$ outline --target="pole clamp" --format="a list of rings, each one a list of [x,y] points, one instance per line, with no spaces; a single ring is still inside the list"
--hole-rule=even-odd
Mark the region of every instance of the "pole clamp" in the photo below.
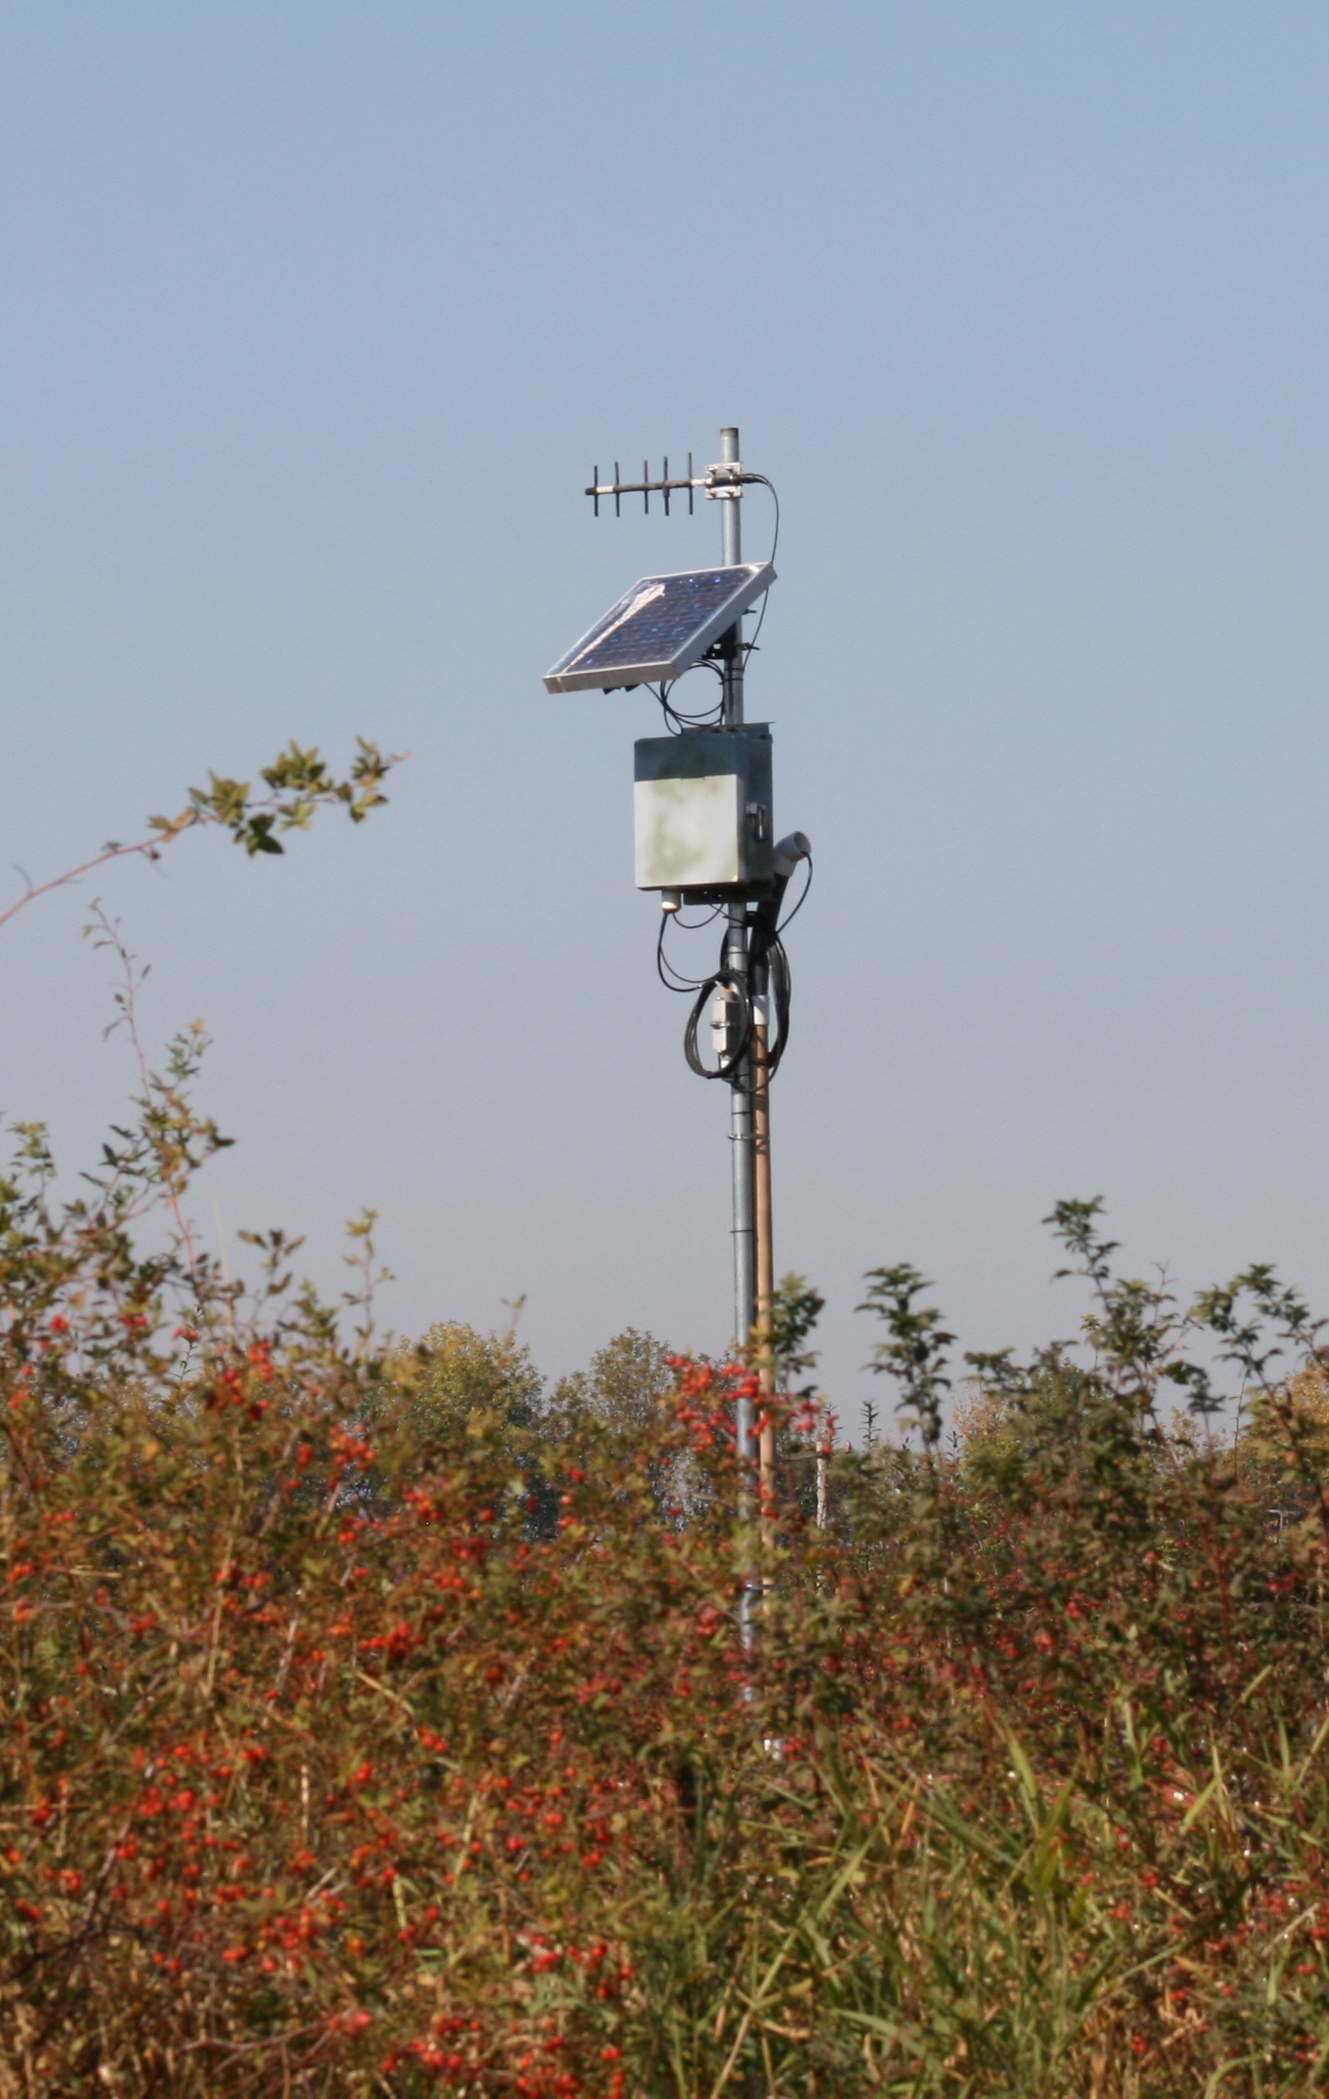
[[[746,475],[740,461],[726,461],[709,464],[705,469],[701,480],[709,500],[741,500],[743,483],[753,477]]]

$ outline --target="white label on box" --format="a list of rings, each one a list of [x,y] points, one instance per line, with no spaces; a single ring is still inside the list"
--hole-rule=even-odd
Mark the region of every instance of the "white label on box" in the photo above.
[[[736,883],[741,877],[739,865],[741,813],[738,775],[728,772],[697,777],[636,781],[634,789],[636,885],[641,888],[694,888]]]

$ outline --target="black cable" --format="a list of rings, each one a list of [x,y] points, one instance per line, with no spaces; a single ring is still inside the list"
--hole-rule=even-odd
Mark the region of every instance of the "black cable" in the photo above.
[[[664,708],[666,725],[672,735],[680,735],[699,732],[720,726],[723,720],[723,705],[704,715],[682,715],[665,702]]]
[[[810,855],[807,876],[799,902],[782,922],[777,917],[785,886],[782,879],[775,895],[760,902],[748,923],[748,967],[742,975],[726,966],[727,946],[722,946],[719,968],[703,979],[687,978],[665,955],[665,933],[671,914],[663,914],[657,941],[657,974],[667,989],[683,995],[695,994],[684,1035],[685,1059],[698,1076],[735,1082],[751,1049],[756,1019],[755,997],[766,997],[768,1014],[765,1073],[768,1084],[778,1071],[791,1034],[792,972],[781,935],[806,900],[813,876]],[[708,1000],[718,993],[741,1001],[742,1015],[738,1047],[720,1060],[714,1070],[703,1062],[698,1046],[698,1033]],[[722,907],[717,906],[705,923],[711,922]]]
[[[692,729],[716,726],[723,718],[723,702],[715,709],[696,715],[686,715],[674,707],[668,696],[677,680],[649,688],[660,703],[671,733],[680,734]],[[744,475],[744,482],[765,485],[772,496],[775,511],[772,543],[768,560],[773,565],[777,554],[781,523],[780,504],[777,489],[767,476],[753,473]],[[742,644],[744,662],[756,650],[769,603],[769,589],[762,595],[756,627],[750,640]],[[723,667],[711,657],[703,657],[688,669],[711,668],[724,680]]]
[[[807,871],[804,887],[797,902],[777,928],[776,938],[778,938],[802,909],[810,891],[814,870],[811,852],[804,855]]]
[[[723,717],[723,695],[716,706],[696,714],[685,713],[675,707],[669,696],[680,679],[648,687],[662,707],[670,733],[679,734],[716,725]],[[709,668],[723,681],[723,670],[720,664],[704,656],[698,663],[691,665],[688,669]]]
[[[779,1030],[777,1039],[767,1055],[768,1077],[773,1077],[778,1069],[788,1044],[790,1029],[792,994],[792,974],[784,948],[777,938],[772,947],[772,971],[773,1000]]]
[[[773,1036],[769,1027],[766,1054],[766,1074],[768,1083],[779,1068],[789,1037],[792,981],[788,958],[776,932],[763,929],[759,920],[753,924],[749,963],[750,973],[755,983],[765,979],[767,998],[776,1023],[776,1031]]]
[[[696,995],[685,1029],[684,1052],[689,1068],[700,1077],[734,1082],[751,1050],[756,1017],[753,984],[764,978],[769,1007],[776,1024],[773,1038],[768,1028],[765,1068],[768,1084],[777,1072],[789,1039],[792,980],[787,955],[775,929],[761,925],[760,914],[750,924],[749,970],[741,974],[723,964],[705,979],[668,985],[671,990],[695,989]],[[698,1046],[698,1032],[709,1000],[719,992],[741,1003],[741,1024],[737,1047],[721,1058],[714,1069],[704,1064]],[[657,966],[664,959],[662,938],[657,950]]]
[[[773,566],[778,546],[780,527],[780,507],[778,495],[773,483],[766,476],[754,474],[744,478],[766,486],[771,493],[775,507],[775,518],[772,545],[768,559]],[[769,588],[763,595],[757,625],[751,638],[744,646],[745,660],[756,649],[769,601]]]
[[[672,914],[662,913],[657,943],[657,974],[667,989],[681,993],[694,992],[705,980],[688,978],[670,962],[664,951],[665,934]],[[718,916],[720,907],[716,907],[707,919],[686,930],[700,930]],[[666,971],[679,981],[671,983]]]

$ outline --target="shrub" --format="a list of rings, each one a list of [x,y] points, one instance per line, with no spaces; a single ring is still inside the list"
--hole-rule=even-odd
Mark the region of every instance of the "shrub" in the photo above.
[[[143,1253],[131,1230],[213,1140],[187,1103],[196,1045],[181,1044],[92,1201],[57,1210],[41,1136],[26,1130],[0,1200],[4,1756],[0,2075],[13,2093],[484,2092],[536,2095],[1311,2092],[1329,2054],[1323,1569],[1316,1373],[1263,1388],[1241,1451],[1157,1426],[1152,1399],[1184,1366],[1165,1304],[1088,1370],[1055,1351],[1027,1370],[987,1358],[988,1423],[961,1446],[836,1457],[830,1524],[809,1524],[795,1499],[765,1564],[755,1652],[737,1638],[737,1601],[759,1540],[734,1533],[733,1395],[747,1368],[676,1362],[670,1405],[639,1410],[630,1448],[612,1408],[550,1414],[520,1353],[453,1328],[384,1356],[358,1313],[348,1341],[269,1237],[260,1291],[246,1302],[175,1243]],[[880,1301],[910,1401],[938,1388],[945,1337],[898,1273]],[[657,1488],[680,1465],[699,1483],[685,1521]],[[1264,1301],[1304,1341],[1305,1318],[1264,1280]],[[1273,1526],[1265,1513],[1271,1468],[1294,1516]]]
[[[763,1389],[755,1364],[662,1362],[648,1337],[624,1335],[552,1403],[516,1343],[437,1326],[418,1348],[381,1349],[373,1331],[370,1220],[355,1227],[360,1281],[336,1312],[295,1280],[280,1232],[254,1240],[261,1280],[247,1297],[195,1251],[184,1216],[191,1172],[223,1139],[190,1100],[202,1044],[187,1033],[109,1147],[89,1195],[61,1204],[42,1131],[21,1126],[0,1198],[0,2094],[504,2094],[516,2099],[853,2099],[1118,2099],[1320,2092],[1329,2062],[1326,1387],[1315,1323],[1266,1267],[1179,1309],[1164,1287],[1117,1275],[1095,1203],[1061,1204],[1052,1222],[1091,1295],[1081,1346],[970,1358],[969,1405],[949,1446],[943,1416],[951,1341],[913,1268],[875,1270],[867,1303],[886,1320],[878,1365],[900,1383],[907,1443],[835,1455],[826,1493],[811,1491],[823,1420],[803,1350],[819,1300],[793,1277],[780,1298],[777,1442],[785,1477],[777,1524],[736,1528],[735,1395]],[[1245,1412],[1235,1447],[1211,1434],[1223,1363],[1241,1373]],[[754,1603],[755,1645],[741,1635],[743,1589]]]

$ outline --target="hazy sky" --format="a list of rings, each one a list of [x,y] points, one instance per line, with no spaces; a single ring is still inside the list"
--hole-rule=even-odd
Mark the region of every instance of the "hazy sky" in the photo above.
[[[343,759],[359,732],[414,755],[369,826],[326,820],[282,862],[250,863],[216,837],[33,908],[4,933],[3,1107],[50,1121],[65,1164],[84,1165],[135,1076],[109,1019],[109,967],[78,936],[98,892],[152,968],[143,1015],[153,1039],[200,1015],[215,1039],[204,1097],[237,1142],[199,1198],[203,1224],[303,1229],[312,1271],[339,1288],[340,1220],[375,1205],[398,1329],[449,1316],[490,1326],[524,1293],[524,1334],[549,1372],[570,1368],[626,1323],[712,1349],[730,1328],[727,1102],[683,1066],[682,1007],[654,978],[655,901],[631,887],[631,741],[658,725],[646,695],[547,697],[540,674],[639,574],[714,560],[719,516],[593,518],[581,492],[594,462],[713,456],[723,422],[780,489],[785,527],[749,712],[775,723],[778,825],[812,835],[817,883],[792,934],[794,1040],[774,1095],[778,1255],[826,1293],[825,1374],[852,1425],[873,1335],[853,1310],[867,1266],[915,1259],[970,1347],[1025,1346],[1075,1325],[1040,1219],[1058,1196],[1103,1193],[1135,1266],[1167,1261],[1184,1289],[1270,1258],[1329,1308],[1329,1018],[1327,289],[1329,12],[1279,1],[662,5],[67,1],[0,8],[1,859],[40,878],[179,800],[211,768],[250,776],[292,735]],[[765,550],[770,507],[746,502],[747,547]]]

